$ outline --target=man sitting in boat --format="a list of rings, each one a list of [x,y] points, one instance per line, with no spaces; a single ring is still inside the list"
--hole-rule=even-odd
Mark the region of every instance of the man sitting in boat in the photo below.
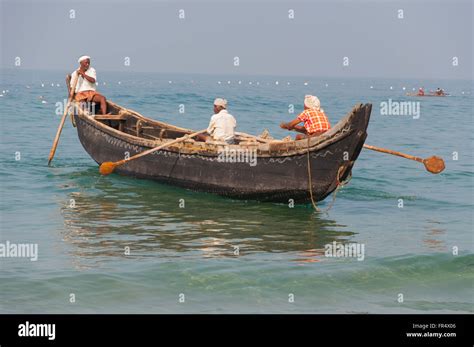
[[[421,86],[418,91],[418,96],[424,96],[425,94],[424,90]]]
[[[440,96],[444,96],[445,94],[444,90],[439,88],[438,87],[435,93],[436,95]]]
[[[295,130],[301,133],[296,136],[294,140],[299,140],[304,138],[321,135],[330,129],[330,124],[324,110],[320,106],[320,100],[316,96],[310,95],[306,95],[304,101],[304,111],[299,114],[297,118],[288,123],[281,123],[279,127],[289,130]],[[304,126],[297,125],[302,122],[304,122]]]
[[[227,108],[227,100],[220,98],[216,98],[214,102],[214,114],[211,118],[207,131],[207,135],[203,134],[198,136],[197,138],[202,141],[206,141],[210,139],[217,141],[223,141],[229,144],[234,144],[234,130],[236,126],[236,120],[232,115],[228,113]]]
[[[71,78],[70,85],[72,89],[76,79],[79,78],[76,86],[75,95],[75,100],[79,102],[83,102],[100,104],[100,114],[106,114],[106,98],[97,92],[96,91],[96,70],[90,66],[90,56],[81,56],[78,60],[80,67],[75,71],[71,74]]]

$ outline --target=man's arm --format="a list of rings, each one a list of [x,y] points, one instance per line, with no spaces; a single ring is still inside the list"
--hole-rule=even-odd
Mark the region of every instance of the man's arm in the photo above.
[[[212,136],[215,126],[214,117],[211,117],[211,119],[209,125],[207,129],[207,133],[211,135]]]
[[[298,124],[302,122],[299,118],[295,118],[295,119],[287,123],[282,122],[280,125],[281,128],[289,130],[293,130]]]
[[[78,70],[77,69],[78,73],[78,74],[91,83],[95,83],[96,81],[96,79],[87,75],[85,72],[79,69]]]

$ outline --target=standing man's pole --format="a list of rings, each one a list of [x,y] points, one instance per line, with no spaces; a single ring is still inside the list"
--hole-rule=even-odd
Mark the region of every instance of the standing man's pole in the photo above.
[[[77,77],[70,91],[67,103],[56,134],[53,144],[52,148],[51,148],[48,160],[48,164],[49,166],[51,162],[54,157],[55,153],[59,140],[65,121],[68,112],[70,107],[71,102],[74,96],[76,87],[79,77],[77,73]]]

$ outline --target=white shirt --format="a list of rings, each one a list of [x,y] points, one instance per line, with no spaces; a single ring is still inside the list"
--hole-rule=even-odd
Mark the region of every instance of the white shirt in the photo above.
[[[81,76],[79,76],[79,79],[77,83],[75,92],[76,94],[83,91],[93,90],[94,92],[96,89],[96,84],[90,82]],[[86,75],[93,78],[97,81],[96,76],[96,71],[93,67],[89,67],[87,71],[85,73]],[[70,87],[72,88],[78,75],[76,69],[71,75]]]
[[[220,113],[214,114],[211,118],[210,123],[207,131],[211,136],[215,140],[219,140],[224,141],[232,139],[234,136],[234,130],[236,126],[236,122],[235,118],[224,109],[219,112]]]

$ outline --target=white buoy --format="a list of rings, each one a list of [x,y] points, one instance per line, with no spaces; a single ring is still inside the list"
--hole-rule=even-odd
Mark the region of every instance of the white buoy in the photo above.
[[[42,104],[47,104],[47,101],[43,100],[42,99]]]
[[[121,85],[121,81],[118,81],[118,84]]]
[[[279,81],[277,81],[276,80],[275,85],[279,85]]]
[[[252,82],[249,82],[249,85],[252,85]]]
[[[370,85],[370,89],[373,89],[375,87],[371,86]]]
[[[405,91],[406,89],[406,87],[404,87],[401,89]]]
[[[171,79],[170,81],[168,81],[169,84],[173,84],[172,83]]]
[[[308,82],[304,82],[304,85],[307,86],[308,84]]]
[[[290,82],[287,82],[287,85],[290,85]]]
[[[238,81],[239,86],[242,82],[240,81]]]
[[[325,85],[326,89],[328,86],[327,82]]]
[[[41,87],[44,87],[44,83],[41,83]]]
[[[221,81],[216,82],[219,84],[221,84]]]
[[[390,90],[393,90],[393,86],[390,86]]]
[[[54,83],[51,83],[51,86],[54,87]]]
[[[258,85],[261,83],[257,82],[255,83]]]

